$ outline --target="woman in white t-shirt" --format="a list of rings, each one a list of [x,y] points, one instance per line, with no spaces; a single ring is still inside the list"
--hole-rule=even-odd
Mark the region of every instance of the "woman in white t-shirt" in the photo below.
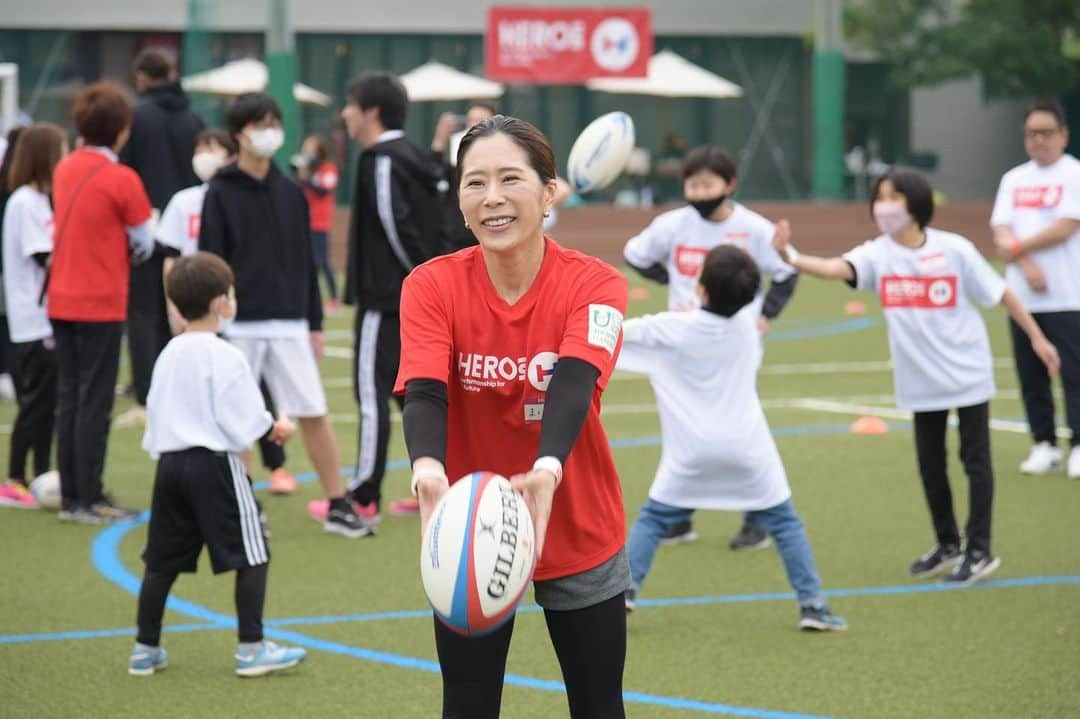
[[[0,488],[0,504],[33,509],[37,504],[27,489],[26,460],[32,450],[34,457],[34,474],[39,475],[49,470],[57,395],[57,370],[52,329],[48,318],[43,294],[47,267],[53,246],[53,214],[49,195],[54,168],[68,151],[63,130],[53,124],[39,123],[23,131],[13,149],[14,157],[7,180],[12,192],[3,214],[4,292],[12,343],[13,372],[18,410],[11,436],[8,479]]]
[[[793,267],[819,277],[844,280],[855,289],[877,292],[884,311],[894,369],[894,383],[898,406],[913,411],[917,461],[938,544],[912,564],[908,572],[915,577],[933,576],[951,568],[945,582],[965,586],[992,573],[1001,563],[991,552],[990,539],[994,483],[989,438],[989,401],[995,393],[990,346],[985,326],[975,304],[988,307],[1003,303],[1014,321],[1029,336],[1033,349],[1051,374],[1059,370],[1059,356],[1024,306],[967,238],[927,226],[934,211],[933,191],[926,177],[911,169],[895,167],[877,180],[871,200],[871,212],[882,234],[836,258],[822,258],[799,254],[783,235],[777,237],[776,248]],[[959,422],[960,456],[970,483],[970,508],[963,550],[947,476],[946,429],[949,409],[956,408]]]

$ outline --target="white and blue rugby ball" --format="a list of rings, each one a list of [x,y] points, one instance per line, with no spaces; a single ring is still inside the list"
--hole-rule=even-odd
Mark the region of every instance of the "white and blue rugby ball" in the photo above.
[[[567,177],[572,189],[578,194],[601,190],[614,182],[624,169],[635,145],[635,133],[633,119],[625,112],[618,111],[605,114],[591,122],[581,133],[573,144],[568,160]]]
[[[534,527],[525,501],[503,476],[490,472],[474,472],[455,482],[436,506],[423,536],[421,551],[421,576],[425,594],[437,617],[451,630],[465,636],[481,635],[493,631],[512,616],[530,583],[536,563]]]

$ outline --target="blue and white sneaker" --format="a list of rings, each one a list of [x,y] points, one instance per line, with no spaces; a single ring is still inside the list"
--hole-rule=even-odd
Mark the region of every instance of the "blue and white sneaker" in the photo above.
[[[137,645],[131,653],[129,661],[129,674],[137,676],[149,676],[168,667],[168,653],[162,648],[149,649]]]
[[[826,605],[815,607],[808,606],[800,608],[801,617],[799,625],[800,629],[808,631],[844,631],[848,629],[846,621],[841,617],[832,613]]]
[[[301,648],[281,647],[270,641],[264,641],[255,653],[248,655],[236,654],[235,659],[236,674],[243,677],[260,676],[292,667],[303,661],[306,656],[306,650]]]

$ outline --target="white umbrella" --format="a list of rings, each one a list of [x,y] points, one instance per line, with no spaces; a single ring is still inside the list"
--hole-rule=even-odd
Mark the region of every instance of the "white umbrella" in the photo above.
[[[265,64],[258,60],[249,58],[230,62],[218,68],[184,77],[181,81],[182,86],[186,91],[228,96],[233,96],[251,92],[264,91],[269,81],[269,73]],[[293,95],[298,102],[329,107],[333,102],[332,97],[302,83],[295,83],[293,87]]]
[[[665,50],[656,54],[649,59],[646,78],[600,78],[586,82],[587,89],[610,93],[635,94],[677,98],[724,98],[741,97],[743,93],[741,87],[711,72],[692,63],[673,52]]]
[[[400,78],[405,87],[410,100],[414,102],[433,101],[446,101],[500,98],[505,92],[502,84],[469,74],[435,61],[430,61],[404,74]]]

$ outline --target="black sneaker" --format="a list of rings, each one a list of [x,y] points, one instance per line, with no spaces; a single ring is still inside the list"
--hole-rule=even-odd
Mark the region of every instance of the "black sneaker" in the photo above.
[[[374,534],[374,528],[356,513],[351,506],[346,505],[345,507],[329,507],[323,530],[329,533],[335,533],[350,538],[357,538]]]
[[[921,578],[934,576],[953,568],[960,563],[963,558],[963,554],[958,546],[945,546],[937,545],[918,559],[909,567],[909,573],[912,577]]]
[[[698,540],[698,534],[694,531],[691,520],[685,520],[668,526],[664,536],[660,540],[660,545],[667,545],[690,542]]]
[[[113,520],[100,514],[91,507],[73,507],[61,511],[58,515],[59,521],[90,525],[103,525],[109,523]]]
[[[964,555],[963,560],[952,572],[944,577],[942,583],[953,586],[968,586],[994,572],[1000,565],[1000,558],[994,556],[984,552],[971,551]]]
[[[634,611],[636,604],[637,591],[632,587],[624,591],[625,609],[626,613],[628,614]]]
[[[106,496],[101,500],[91,505],[90,509],[110,522],[128,520],[138,517],[139,512],[119,505],[114,503],[110,497]]]
[[[760,549],[769,547],[771,542],[767,534],[763,528],[753,522],[745,521],[739,531],[729,542],[729,548],[732,550],[741,550]]]
[[[832,613],[826,605],[814,607],[800,607],[800,629],[810,631],[846,631],[849,627],[844,619]]]

